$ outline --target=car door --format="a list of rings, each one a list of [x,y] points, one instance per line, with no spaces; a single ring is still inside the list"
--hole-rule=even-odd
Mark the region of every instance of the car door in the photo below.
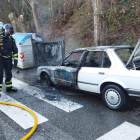
[[[106,51],[89,51],[86,58],[84,63],[80,70],[79,69],[78,76],[78,81],[77,79],[78,88],[81,90],[83,90],[91,92],[100,92],[96,90],[98,90],[98,86],[100,82],[104,79],[105,79],[108,74],[110,66],[111,66],[111,62],[108,56]]]
[[[83,57],[84,51],[76,51],[78,52],[73,52],[65,58],[61,64],[55,69],[55,73],[54,75],[56,84],[59,85],[67,86],[70,87],[75,88],[77,79],[77,73],[81,63]]]

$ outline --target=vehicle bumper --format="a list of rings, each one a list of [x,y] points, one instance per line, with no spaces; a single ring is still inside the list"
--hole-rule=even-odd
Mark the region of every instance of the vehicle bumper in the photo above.
[[[127,92],[130,97],[136,99],[140,99],[140,90],[128,89],[126,89]]]

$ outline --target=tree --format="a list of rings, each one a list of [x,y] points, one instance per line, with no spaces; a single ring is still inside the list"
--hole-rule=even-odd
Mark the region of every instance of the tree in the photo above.
[[[10,20],[14,30],[14,32],[17,32],[16,23],[16,19],[14,15],[14,13],[10,13],[8,16],[8,17]]]
[[[41,30],[38,18],[36,9],[37,9],[38,4],[37,4],[36,0],[32,0],[30,1],[31,3],[32,11],[35,25],[37,33],[41,35]]]
[[[96,46],[100,46],[107,45],[108,43],[108,23],[103,13],[107,10],[107,3],[108,5],[107,1],[109,0],[92,0],[93,4],[94,12],[94,45]]]
[[[9,14],[8,17],[10,20],[15,32],[17,32],[17,28],[18,26],[18,30],[21,32],[26,32],[25,19],[23,15],[22,14],[22,13],[26,13],[27,9],[29,11],[26,7],[28,5],[25,5],[24,0],[8,0],[10,13],[11,11],[13,12]],[[7,8],[8,10],[8,7]]]
[[[4,23],[4,24],[9,22],[8,16],[7,15],[9,14],[10,10],[8,8],[9,5],[7,4],[9,4],[7,0],[1,0],[0,3],[0,21]]]
[[[22,15],[20,15],[17,20],[17,24],[20,30],[20,31],[25,33],[26,32],[26,28],[24,16]]]

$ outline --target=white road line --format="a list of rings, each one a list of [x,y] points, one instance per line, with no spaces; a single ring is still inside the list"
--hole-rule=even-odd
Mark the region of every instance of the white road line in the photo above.
[[[27,129],[33,127],[34,123],[34,119],[32,115],[28,112],[20,108],[12,106],[6,105],[4,105],[0,104],[0,110],[13,120],[18,124],[24,129]],[[6,102],[10,102],[22,105],[24,106],[24,105],[10,97],[3,93],[2,94],[1,98],[0,96],[0,101]],[[38,124],[48,121],[48,119],[39,114],[34,111],[34,112],[36,115],[38,119]]]
[[[128,122],[124,122],[124,123],[120,125],[114,129],[107,133],[101,137],[96,140],[135,140],[140,137],[140,127],[139,127]]]
[[[71,101],[62,97],[61,98],[59,101],[51,101],[45,98],[44,97],[44,93],[41,89],[31,86],[30,86],[26,83],[21,81],[14,78],[12,78],[13,86],[17,88],[18,89],[23,90],[23,91],[36,97],[54,106],[58,107],[58,108],[63,110],[67,112],[71,112],[78,109],[83,107],[84,106],[77,103]]]

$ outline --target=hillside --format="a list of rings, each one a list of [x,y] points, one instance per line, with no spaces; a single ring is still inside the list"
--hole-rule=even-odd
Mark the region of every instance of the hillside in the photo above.
[[[89,2],[87,3],[82,4],[80,8],[75,9],[74,13],[70,16],[68,20],[66,21],[65,22],[60,19],[59,18],[59,13],[55,15],[54,20],[46,21],[47,22],[43,25],[42,30],[43,36],[45,40],[54,40],[58,39],[62,37],[65,37],[66,49],[66,53],[76,48],[90,46],[92,46],[93,40],[93,29],[94,31],[93,22],[93,10],[90,3]]]
[[[18,18],[22,15],[24,16],[24,20],[21,22],[26,26],[25,28],[27,32],[37,32],[37,28],[35,26],[35,22],[33,16],[32,7],[30,2],[34,1],[36,5],[35,13],[38,18],[39,24],[41,29],[41,33],[45,40],[56,40],[60,38],[65,37],[66,49],[66,55],[70,51],[76,48],[93,46],[94,38],[94,15],[93,0],[21,0],[23,1],[12,0],[4,1],[6,0],[1,0],[0,7],[1,14],[3,10],[3,5],[7,11],[0,15],[0,20],[4,22],[4,23],[9,22],[8,14],[13,12],[14,18],[13,22],[17,22],[16,24],[18,33],[22,31],[21,24],[17,23],[22,19]],[[108,34],[109,36],[108,41],[108,45],[121,45],[123,44],[135,46],[136,42],[140,37],[139,33],[140,31],[140,17],[139,19],[140,11],[140,2],[137,0],[108,0],[107,8],[108,7],[107,11],[103,11],[101,16],[107,19],[108,23]]]
[[[94,24],[93,17],[93,10],[92,3],[90,0],[85,2],[79,7],[80,8],[75,9],[72,15],[64,22],[59,15],[59,13],[56,13],[54,18],[53,19],[53,20],[46,21],[42,28],[43,37],[47,40],[53,40],[58,39],[64,36],[65,36],[66,42],[66,53],[76,48],[81,47],[93,46],[94,34],[94,27],[93,22]],[[138,1],[134,0],[133,3],[130,1],[126,3],[120,3],[117,5],[113,6],[113,10],[109,9],[110,10],[105,12],[105,15],[108,20],[109,28],[109,33],[108,31],[109,37],[109,45],[123,45],[123,44],[135,46],[139,37],[140,37],[139,33],[140,31],[140,23],[139,12],[138,6],[140,5]],[[115,12],[113,11],[115,6]]]

